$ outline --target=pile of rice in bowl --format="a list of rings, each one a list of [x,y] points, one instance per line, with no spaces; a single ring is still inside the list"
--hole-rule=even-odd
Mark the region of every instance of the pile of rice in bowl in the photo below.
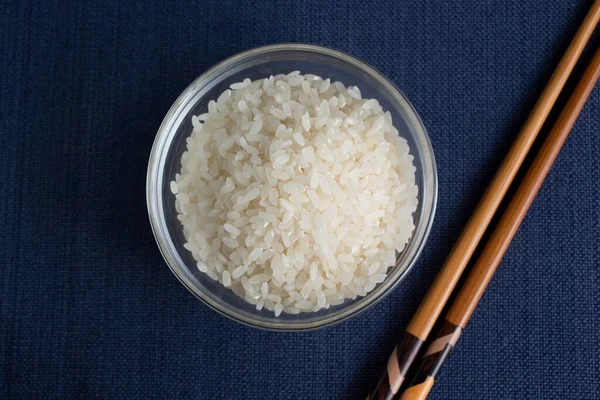
[[[418,203],[413,160],[406,141],[393,126],[390,113],[383,110],[376,99],[362,99],[360,89],[314,75],[295,72],[254,81],[248,79],[234,84],[208,105],[208,112],[192,118],[193,130],[181,159],[181,172],[170,185],[176,199],[175,206],[187,242],[184,246],[193,256],[200,271],[219,282],[259,310],[266,308],[276,314],[315,311],[343,303],[345,299],[364,296],[385,280],[388,268],[396,263],[396,251],[402,251],[414,231],[413,213]]]

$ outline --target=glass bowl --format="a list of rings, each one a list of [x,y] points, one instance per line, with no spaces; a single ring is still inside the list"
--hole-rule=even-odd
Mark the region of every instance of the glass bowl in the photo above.
[[[282,44],[262,47],[247,51],[226,59],[200,76],[182,93],[168,112],[159,129],[150,156],[147,177],[147,202],[150,220],[156,240],[166,262],[183,285],[207,305],[234,320],[251,326],[274,330],[293,331],[309,330],[334,324],[354,316],[376,304],[394,289],[415,263],[424,246],[433,221],[437,196],[437,176],[434,157],[429,138],[419,117],[408,101],[393,84],[373,68],[346,54],[323,47],[300,44]],[[185,242],[181,225],[176,216],[174,201],[169,185],[181,168],[180,159],[186,147],[185,139],[192,133],[191,116],[207,112],[208,101],[215,99],[233,83],[249,78],[253,80],[295,70],[314,74],[360,88],[363,98],[376,98],[384,109],[391,112],[394,125],[407,141],[415,161],[419,204],[414,214],[415,230],[402,253],[398,253],[396,265],[388,270],[388,277],[365,297],[358,297],[354,300],[346,299],[343,304],[319,311],[296,314],[283,313],[278,317],[266,309],[259,311],[229,290],[199,271],[191,254],[182,246]]]

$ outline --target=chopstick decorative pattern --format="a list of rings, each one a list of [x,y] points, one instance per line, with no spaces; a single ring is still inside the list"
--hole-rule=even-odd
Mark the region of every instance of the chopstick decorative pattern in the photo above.
[[[444,319],[442,325],[435,338],[428,347],[420,361],[419,369],[411,381],[408,388],[402,392],[400,399],[405,400],[413,399],[418,393],[429,392],[435,381],[436,375],[456,344],[462,332],[461,328]]]
[[[408,387],[402,394],[400,400],[408,400],[414,398],[418,393],[429,392],[434,383],[437,374],[443,364],[456,344],[462,332],[461,327],[457,326],[446,320],[444,320],[442,325],[435,338],[428,347],[420,362],[419,369]]]
[[[377,386],[378,390],[371,395],[367,397],[367,400],[387,400],[392,399],[398,392],[411,364],[412,365],[424,343],[422,340],[407,332],[404,332],[404,336],[399,345],[395,347],[387,363],[386,374],[381,376]]]

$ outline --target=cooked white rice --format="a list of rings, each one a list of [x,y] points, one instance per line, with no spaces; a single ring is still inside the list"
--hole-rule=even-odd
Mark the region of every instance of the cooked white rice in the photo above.
[[[170,187],[176,198],[175,206],[187,241],[185,248],[191,252],[200,271],[218,281],[258,309],[267,308],[276,314],[315,311],[343,303],[344,299],[364,296],[385,280],[388,267],[396,262],[396,251],[402,251],[414,229],[412,214],[417,206],[417,188],[415,184],[415,169],[406,140],[398,135],[389,112],[384,112],[376,99],[362,99],[359,88],[295,71],[287,75],[278,75],[252,82],[248,79],[234,84],[208,105],[208,113],[192,117],[193,130],[181,159],[182,169]]]

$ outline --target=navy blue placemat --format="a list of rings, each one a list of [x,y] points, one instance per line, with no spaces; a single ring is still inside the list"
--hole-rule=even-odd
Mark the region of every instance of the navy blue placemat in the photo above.
[[[592,1],[359,1],[327,2],[308,0],[278,2],[207,0],[199,2],[127,1],[1,1],[0,7],[0,399],[364,399],[385,364],[388,354],[435,275],[463,225],[590,6]],[[183,288],[162,261],[148,223],[145,202],[146,161],[160,121],[180,92],[203,71],[230,55],[256,46],[279,42],[306,42],[330,46],[361,58],[390,77],[414,104],[429,131],[436,154],[440,181],[438,211],[431,236],[419,263],[397,290],[369,312],[333,328],[301,334],[269,333],[239,325],[208,309]],[[600,399],[600,248],[600,91],[595,90],[470,323],[436,382],[430,399]]]

